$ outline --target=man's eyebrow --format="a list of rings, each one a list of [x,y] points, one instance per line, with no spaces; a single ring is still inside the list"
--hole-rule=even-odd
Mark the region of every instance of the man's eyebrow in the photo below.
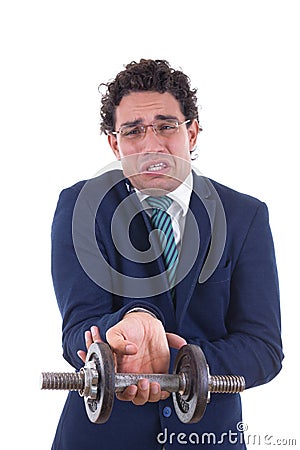
[[[133,121],[128,121],[121,124],[120,127],[127,126],[133,126],[138,125],[142,123],[143,123],[143,119],[142,118],[138,118],[140,119],[137,119]]]
[[[145,121],[141,118],[139,118],[133,121],[128,121],[121,124],[120,126],[123,127],[135,126],[143,123]],[[170,119],[179,121],[178,117],[171,115],[163,115],[159,114],[154,117],[154,120],[168,120]]]
[[[170,119],[179,121],[178,117],[171,115],[156,115],[154,119],[157,120],[168,120]]]

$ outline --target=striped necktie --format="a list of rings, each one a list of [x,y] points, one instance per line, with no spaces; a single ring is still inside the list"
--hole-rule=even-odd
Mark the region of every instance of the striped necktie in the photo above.
[[[173,230],[171,217],[166,211],[174,200],[166,196],[156,197],[151,196],[146,199],[148,203],[153,209],[151,218],[151,222],[154,229],[157,229],[163,231],[159,235],[159,239],[163,252],[162,251],[163,257],[167,271],[167,275],[173,301],[175,300],[175,288],[174,290],[176,275],[176,271],[178,260],[178,252],[175,241]]]

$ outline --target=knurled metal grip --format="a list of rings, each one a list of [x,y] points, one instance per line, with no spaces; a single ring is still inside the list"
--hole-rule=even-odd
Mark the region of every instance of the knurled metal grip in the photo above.
[[[51,373],[43,372],[41,378],[41,389],[52,389],[76,391],[83,397],[87,414],[92,423],[104,423],[109,419],[113,406],[115,392],[121,392],[131,385],[137,385],[138,381],[145,378],[152,382],[156,382],[160,384],[162,390],[172,393],[175,411],[179,419],[184,423],[196,423],[203,417],[206,407],[209,402],[211,393],[227,393],[231,394],[242,392],[245,388],[245,379],[241,376],[230,375],[222,376],[210,375],[208,366],[204,355],[199,346],[189,344],[182,347],[178,352],[174,367],[173,374],[151,374],[115,373],[113,354],[109,346],[104,343],[93,343],[88,350],[85,366],[77,373]]]

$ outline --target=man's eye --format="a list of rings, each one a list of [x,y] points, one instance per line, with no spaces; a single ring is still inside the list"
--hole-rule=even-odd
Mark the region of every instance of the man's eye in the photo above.
[[[163,124],[159,124],[157,128],[160,131],[172,131],[176,129],[176,124],[168,123],[161,123]]]
[[[141,127],[134,127],[130,128],[122,130],[122,132],[123,136],[128,137],[134,136],[142,134],[143,130]]]

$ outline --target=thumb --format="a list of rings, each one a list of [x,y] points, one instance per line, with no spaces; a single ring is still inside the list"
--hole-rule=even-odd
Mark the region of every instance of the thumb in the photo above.
[[[118,354],[127,355],[132,355],[136,354],[138,350],[137,345],[129,341],[120,333],[113,327],[107,331],[106,336],[107,341],[110,346],[114,352],[118,355]]]
[[[170,347],[177,349],[179,349],[183,346],[187,344],[186,340],[180,336],[172,333],[166,333],[167,340]]]

